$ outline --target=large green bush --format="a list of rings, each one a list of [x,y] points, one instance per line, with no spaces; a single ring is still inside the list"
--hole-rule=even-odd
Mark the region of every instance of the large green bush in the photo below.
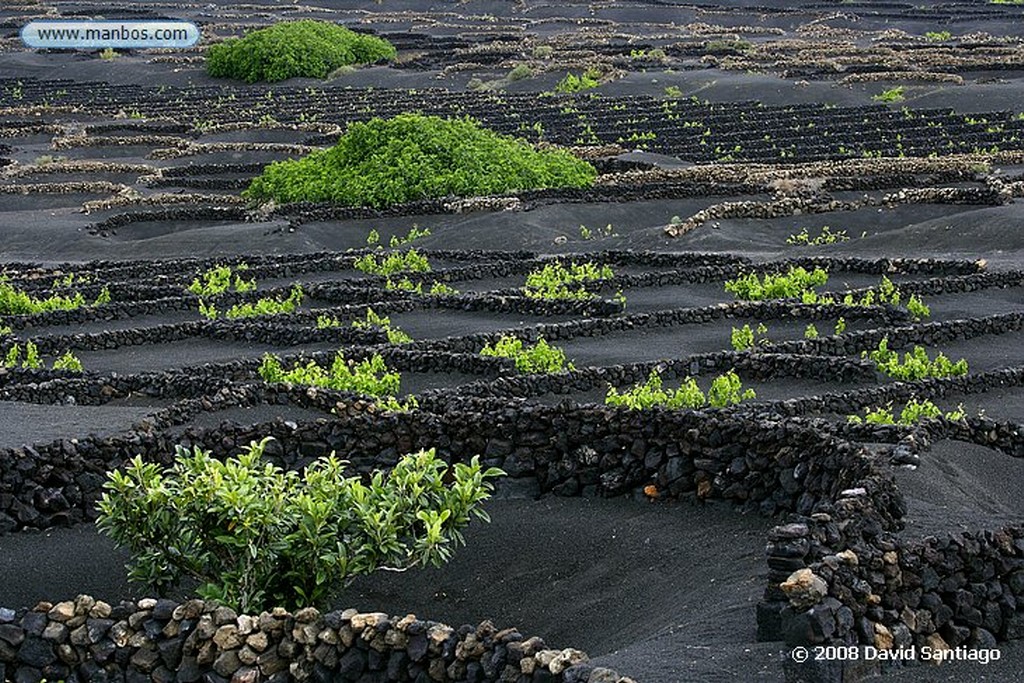
[[[471,118],[451,119],[415,114],[402,114],[390,119],[373,118],[366,123],[352,123],[335,147],[313,153],[303,158],[271,163],[243,194],[249,197],[287,202],[300,201],[330,201],[346,205],[381,207],[428,198],[490,195],[528,189],[590,186],[596,177],[596,171],[590,164],[562,151],[537,151],[524,141],[490,131]]]
[[[252,32],[240,39],[231,38],[212,46],[206,54],[207,71],[211,76],[233,78],[252,83],[260,81],[275,82],[294,77],[324,78],[333,70],[346,65],[372,63],[396,58],[396,50],[390,42],[377,37],[358,33],[330,22],[309,20],[280,23]]]
[[[356,576],[383,568],[400,569],[448,561],[455,547],[465,544],[461,531],[474,517],[489,521],[480,505],[494,490],[488,479],[505,474],[497,468],[482,469],[478,458],[449,467],[430,450],[404,456],[389,473],[375,472],[366,484],[357,476],[345,477],[345,463],[332,455],[314,462],[302,472],[285,471],[261,459],[268,440],[252,444],[241,454],[221,462],[200,448],[177,447],[175,463],[164,471],[136,456],[123,470],[110,473],[100,504],[99,529],[133,553],[129,577],[164,591],[186,578],[199,581],[198,595],[251,614],[275,607],[326,606],[333,596]],[[450,472],[451,484],[443,483]]]

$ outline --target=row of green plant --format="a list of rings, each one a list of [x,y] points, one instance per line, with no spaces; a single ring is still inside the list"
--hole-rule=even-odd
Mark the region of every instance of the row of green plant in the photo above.
[[[390,248],[397,248],[411,243],[416,240],[431,235],[430,228],[420,229],[415,223],[405,236],[392,235],[389,242]],[[373,246],[379,249],[384,248],[380,243],[381,238],[379,232],[375,229],[371,229],[367,237],[366,242],[367,246]]]
[[[23,350],[20,344],[15,344],[10,347],[3,358],[3,366],[7,368],[40,369],[45,367],[43,359],[39,353],[38,348],[32,341],[27,341]],[[82,363],[70,350],[53,360],[51,369],[82,373],[83,369]]]
[[[813,288],[825,285],[829,277],[828,272],[820,267],[810,271],[800,266],[790,267],[786,273],[766,273],[762,276],[755,273],[749,273],[725,282],[725,290],[731,293],[738,299],[752,301],[786,298],[805,298],[808,293],[816,295]]]
[[[466,543],[461,531],[475,518],[490,521],[481,506],[493,492],[492,480],[505,475],[500,469],[482,467],[478,457],[449,466],[430,449],[403,456],[388,474],[377,470],[365,483],[360,476],[347,476],[346,463],[333,454],[308,465],[302,473],[284,470],[262,459],[269,439],[251,443],[241,454],[221,461],[202,448],[177,446],[173,465],[163,470],[138,456],[109,474],[99,506],[98,529],[132,554],[128,577],[162,593],[183,583],[197,582],[196,594],[251,615],[280,606],[293,610],[311,605],[326,610],[334,597],[357,577],[382,569],[397,571],[447,562],[456,548]]]
[[[0,314],[34,314],[62,310],[75,310],[88,305],[97,306],[109,303],[112,299],[108,287],[103,287],[96,299],[91,304],[87,304],[85,297],[79,291],[69,295],[55,294],[45,297],[35,297],[13,285],[5,279],[0,278]]]
[[[313,153],[300,159],[275,162],[267,166],[242,194],[247,197],[282,202],[312,201],[335,202],[344,205],[382,207],[429,198],[492,195],[532,189],[591,186],[597,174],[592,165],[561,150],[536,150],[527,142],[486,129],[471,118],[451,119],[408,113],[388,119],[374,118],[369,121],[351,123],[335,147]]]
[[[826,285],[829,277],[828,271],[818,267],[810,271],[798,266],[791,267],[784,273],[749,273],[725,282],[725,289],[740,300],[755,301],[790,298],[797,298],[806,304],[837,304],[836,299],[830,295],[821,295],[814,288]],[[845,295],[841,303],[848,306],[868,306],[886,304],[899,307],[904,301],[902,292],[887,276],[883,276],[877,287],[867,289],[859,299],[851,293]],[[907,311],[917,320],[931,316],[930,308],[915,293],[904,300]]]
[[[545,264],[541,269],[532,271],[527,275],[524,292],[527,297],[536,299],[553,300],[587,300],[595,298],[597,295],[587,290],[584,284],[614,278],[614,272],[608,264],[599,266],[592,262],[577,263],[573,262],[566,265],[559,261]]]
[[[232,305],[224,314],[225,318],[232,319],[247,318],[276,315],[294,312],[302,303],[304,295],[301,285],[295,284],[291,288],[287,297],[263,297],[254,302],[248,302]],[[221,315],[214,303],[207,304],[204,300],[200,299],[199,304],[199,313],[210,320],[215,320]]]
[[[394,344],[404,344],[412,341],[412,337],[396,326],[391,325],[390,316],[380,316],[371,308],[367,308],[364,320],[352,320],[351,326],[358,329],[379,329],[386,333],[389,343]],[[344,326],[342,322],[336,317],[324,315],[319,315],[316,324],[318,329],[336,328]]]
[[[567,363],[565,353],[560,348],[550,345],[545,339],[541,338],[532,345],[526,344],[520,339],[510,336],[502,336],[496,343],[485,345],[480,353],[484,356],[508,358],[513,359],[518,371],[526,373],[554,373],[574,369],[573,363]]]
[[[828,225],[822,227],[818,235],[812,237],[807,227],[805,227],[798,233],[792,234],[786,239],[786,243],[790,245],[803,246],[812,246],[829,245],[848,241],[850,238],[845,230],[833,232]]]
[[[748,351],[771,344],[767,334],[769,330],[765,324],[759,323],[756,328],[752,328],[748,323],[741,328],[732,327],[730,341],[734,351]],[[804,339],[815,339],[819,337],[819,332],[815,323],[809,323],[804,330]],[[841,316],[837,321],[834,328],[834,334],[839,335],[844,333],[846,329],[846,321]]]
[[[862,357],[867,357],[874,361],[879,371],[888,376],[897,380],[910,381],[928,378],[940,378],[966,375],[968,371],[968,361],[962,358],[954,363],[940,351],[935,358],[930,358],[926,349],[916,344],[911,351],[905,352],[901,360],[899,353],[888,348],[889,338],[884,336],[875,350],[862,352]]]
[[[755,390],[749,388],[744,389],[740,378],[733,370],[715,377],[706,396],[693,377],[687,378],[677,390],[664,390],[660,370],[652,369],[645,383],[635,385],[621,394],[615,386],[609,386],[605,400],[606,405],[623,406],[633,410],[640,410],[658,406],[673,409],[696,409],[707,405],[717,408],[722,408],[756,398]]]
[[[864,419],[857,415],[849,415],[847,420],[851,423],[862,424],[862,423],[891,425],[896,424],[908,426],[916,424],[923,420],[942,418],[953,421],[958,421],[964,419],[965,415],[962,404],[952,411],[944,412],[930,400],[926,399],[920,401],[912,399],[903,406],[898,418],[894,414],[892,402],[877,408],[866,408]]]
[[[356,269],[367,274],[388,276],[400,273],[417,272],[431,272],[431,266],[427,257],[421,254],[414,248],[409,248],[403,251],[397,251],[379,255],[370,253],[357,258],[353,264]]]
[[[219,295],[229,291],[242,293],[254,290],[256,286],[255,279],[243,279],[241,273],[247,271],[250,267],[245,263],[241,263],[233,267],[219,264],[198,275],[187,288],[189,292],[202,297],[210,297]]]
[[[400,279],[392,280],[390,277],[385,280],[385,289],[389,291],[401,291],[413,293],[419,295],[442,296],[448,296],[455,295],[459,293],[457,289],[445,283],[438,281],[431,282],[428,289],[424,292],[424,283],[420,281],[414,282],[407,277]]]

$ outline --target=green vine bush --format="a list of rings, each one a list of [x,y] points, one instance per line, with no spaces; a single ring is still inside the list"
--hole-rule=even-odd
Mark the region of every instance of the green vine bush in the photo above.
[[[219,295],[229,291],[240,292],[247,292],[255,289],[256,283],[254,279],[244,280],[239,273],[248,270],[249,266],[245,262],[233,267],[225,265],[217,265],[197,276],[188,287],[188,291],[198,296],[203,296],[207,297]]]
[[[404,251],[393,252],[385,255],[366,254],[356,259],[353,265],[358,270],[367,274],[386,276],[400,273],[413,272],[431,272],[431,266],[427,257],[422,255],[415,248],[410,248]]]
[[[756,328],[751,328],[750,324],[746,324],[741,328],[732,327],[730,341],[734,350],[739,351],[753,350],[755,347],[768,345],[770,342],[767,336],[768,328],[763,323],[759,323]]]
[[[916,424],[922,420],[944,418],[951,421],[958,421],[964,419],[965,415],[962,404],[956,410],[943,413],[941,409],[928,399],[921,401],[912,398],[904,406],[898,418],[894,415],[891,402],[883,407],[865,409],[865,418],[855,415],[848,416],[848,422],[859,424],[896,424],[908,426]]]
[[[786,244],[798,246],[813,246],[828,245],[845,242],[850,239],[846,231],[844,230],[833,232],[828,225],[822,227],[818,235],[812,237],[807,228],[805,227],[798,233],[791,234],[786,240]]]
[[[579,75],[568,72],[556,85],[554,89],[557,93],[571,94],[599,87],[602,76],[601,70],[591,67]]]
[[[2,366],[7,368],[40,369],[44,368],[44,362],[35,343],[27,340],[23,351],[20,344],[15,344],[9,348],[3,358]],[[84,370],[81,361],[72,352],[68,351],[53,361],[52,369],[80,373]]]
[[[417,282],[413,283],[407,276],[399,280],[394,280],[387,278],[385,284],[385,289],[389,291],[403,291],[413,293],[418,295],[443,296],[457,295],[459,291],[451,286],[436,280],[430,284],[429,289],[424,293],[423,282]]]
[[[665,390],[659,369],[652,369],[645,383],[636,385],[621,394],[615,386],[609,386],[605,400],[606,405],[627,407],[632,410],[640,410],[658,406],[674,409],[694,409],[709,405],[716,408],[723,408],[757,397],[753,389],[743,389],[741,380],[733,370],[714,378],[707,396],[701,390],[693,377],[688,377],[677,390]]]
[[[381,316],[375,312],[372,308],[368,308],[366,312],[364,320],[356,320],[351,323],[353,328],[362,329],[378,329],[382,330],[386,333],[389,343],[394,344],[402,344],[411,342],[413,338],[396,326],[392,326],[389,316]]]
[[[875,350],[862,352],[862,357],[869,357],[876,365],[879,371],[888,376],[898,380],[909,381],[931,378],[939,378],[965,375],[968,371],[968,361],[962,358],[954,363],[940,351],[934,359],[929,358],[927,350],[916,344],[912,350],[905,353],[901,361],[899,353],[888,348],[888,335],[879,342]]]
[[[591,261],[580,264],[573,262],[567,266],[560,262],[545,264],[541,269],[532,271],[527,275],[524,292],[527,297],[535,299],[554,300],[566,299],[583,300],[595,299],[597,295],[588,291],[583,284],[614,278],[614,272],[609,265],[598,266]]]
[[[402,570],[447,562],[457,547],[466,543],[461,531],[473,518],[490,521],[481,506],[493,493],[492,479],[505,475],[499,468],[484,469],[477,458],[448,467],[431,449],[403,456],[388,474],[377,470],[365,484],[359,476],[346,476],[345,462],[332,455],[310,464],[302,473],[284,470],[262,460],[269,439],[251,443],[240,455],[221,461],[199,447],[176,447],[175,462],[164,471],[138,456],[109,474],[99,506],[98,529],[132,553],[129,577],[164,592],[186,580],[198,581],[197,595],[251,614],[281,606],[294,610],[308,605],[326,609],[335,595],[356,577],[382,569]]]
[[[328,368],[322,367],[312,360],[305,365],[295,364],[291,370],[285,370],[276,356],[267,353],[263,356],[258,372],[261,378],[270,383],[288,383],[342,390],[378,396],[397,395],[400,388],[400,374],[388,368],[382,356],[375,354],[370,358],[356,363],[345,359],[343,353],[339,350]]]
[[[225,313],[225,317],[229,319],[248,318],[292,313],[301,305],[304,295],[301,285],[297,284],[291,288],[288,296],[282,299],[269,297],[261,298],[254,302],[249,302],[233,305]],[[215,320],[220,316],[215,304],[207,304],[204,300],[199,300],[199,310],[202,315],[211,320]]]
[[[276,162],[268,165],[242,195],[256,199],[273,199],[279,202],[328,201],[353,206],[383,207],[428,198],[491,195],[531,189],[591,186],[596,176],[595,167],[563,151],[537,151],[524,141],[487,130],[471,118],[451,119],[415,114],[402,114],[390,119],[375,118],[365,123],[352,123],[334,148],[313,153],[301,159]]]
[[[802,267],[792,267],[785,273],[767,273],[760,277],[757,273],[750,273],[725,282],[725,289],[738,299],[752,301],[789,298],[800,298],[805,301],[811,294],[816,299],[815,287],[826,285],[829,276],[827,271],[820,268],[809,271]]]
[[[54,294],[44,298],[37,298],[11,284],[4,279],[0,277],[0,314],[34,314],[62,310],[74,310],[88,305],[84,296],[79,292],[69,295]],[[108,288],[104,287],[91,305],[99,306],[110,302],[111,296]]]
[[[509,358],[514,360],[518,371],[525,373],[555,373],[575,369],[571,363],[566,364],[566,357],[564,351],[555,346],[549,345],[545,339],[541,338],[533,345],[527,345],[520,339],[509,336],[502,336],[494,345],[486,344],[480,353],[484,356]]]
[[[294,77],[324,78],[332,71],[342,66],[392,60],[397,56],[397,51],[389,41],[377,37],[358,33],[331,22],[310,20],[291,21],[250,32],[241,39],[231,38],[210,47],[206,54],[206,68],[210,76],[238,79],[249,83],[262,82],[275,82]]]

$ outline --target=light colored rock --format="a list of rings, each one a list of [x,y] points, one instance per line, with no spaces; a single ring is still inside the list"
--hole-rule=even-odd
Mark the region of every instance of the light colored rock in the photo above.
[[[75,616],[75,606],[74,602],[68,601],[64,601],[58,603],[51,608],[48,613],[48,616],[51,620],[61,622],[66,622]]]
[[[791,605],[798,609],[807,609],[819,603],[827,595],[828,587],[824,580],[819,577],[806,567],[792,573],[780,586],[781,590],[785,593]]]

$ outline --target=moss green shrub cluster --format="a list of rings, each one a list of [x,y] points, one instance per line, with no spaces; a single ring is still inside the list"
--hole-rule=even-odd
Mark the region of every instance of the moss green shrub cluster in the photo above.
[[[489,480],[505,474],[497,468],[484,469],[477,458],[448,467],[431,449],[404,456],[388,474],[377,470],[365,484],[359,476],[346,476],[345,462],[333,456],[319,459],[302,472],[286,471],[261,459],[269,439],[253,443],[239,455],[220,461],[197,446],[192,451],[178,445],[173,465],[165,470],[136,456],[122,471],[111,472],[99,505],[98,528],[132,553],[129,576],[162,592],[184,581],[198,581],[197,595],[252,615],[280,605],[292,610],[307,606],[326,608],[333,597],[356,577],[384,567],[395,570],[447,562],[457,546],[466,544],[460,531],[474,518],[490,521],[481,506],[494,490]]]
[[[532,345],[527,345],[520,339],[509,336],[504,336],[492,345],[487,343],[480,353],[484,356],[509,358],[514,360],[518,371],[525,373],[553,373],[575,369],[571,363],[566,363],[565,353],[558,347],[550,345],[546,340],[542,338]]]
[[[633,410],[640,410],[658,406],[674,409],[695,409],[707,405],[717,408],[722,408],[756,398],[755,390],[743,388],[742,381],[733,370],[713,379],[709,392],[706,396],[693,377],[688,377],[677,390],[664,390],[660,370],[654,369],[650,373],[646,382],[636,385],[621,393],[613,386],[609,387],[605,400],[606,405],[623,406]]]
[[[562,151],[537,151],[524,141],[487,130],[470,118],[451,119],[415,114],[402,114],[390,119],[374,118],[367,122],[351,124],[336,146],[299,159],[271,163],[243,194],[248,197],[286,202],[305,201],[328,201],[353,206],[383,207],[428,198],[491,195],[530,189],[591,186],[597,172],[590,164]]]
[[[228,39],[211,47],[206,54],[206,69],[210,76],[232,78],[249,82],[275,82],[294,77],[324,78],[333,70],[346,65],[371,63],[394,59],[397,53],[393,45],[384,39],[358,33],[330,22],[309,20],[285,22],[251,32],[240,39]]]

